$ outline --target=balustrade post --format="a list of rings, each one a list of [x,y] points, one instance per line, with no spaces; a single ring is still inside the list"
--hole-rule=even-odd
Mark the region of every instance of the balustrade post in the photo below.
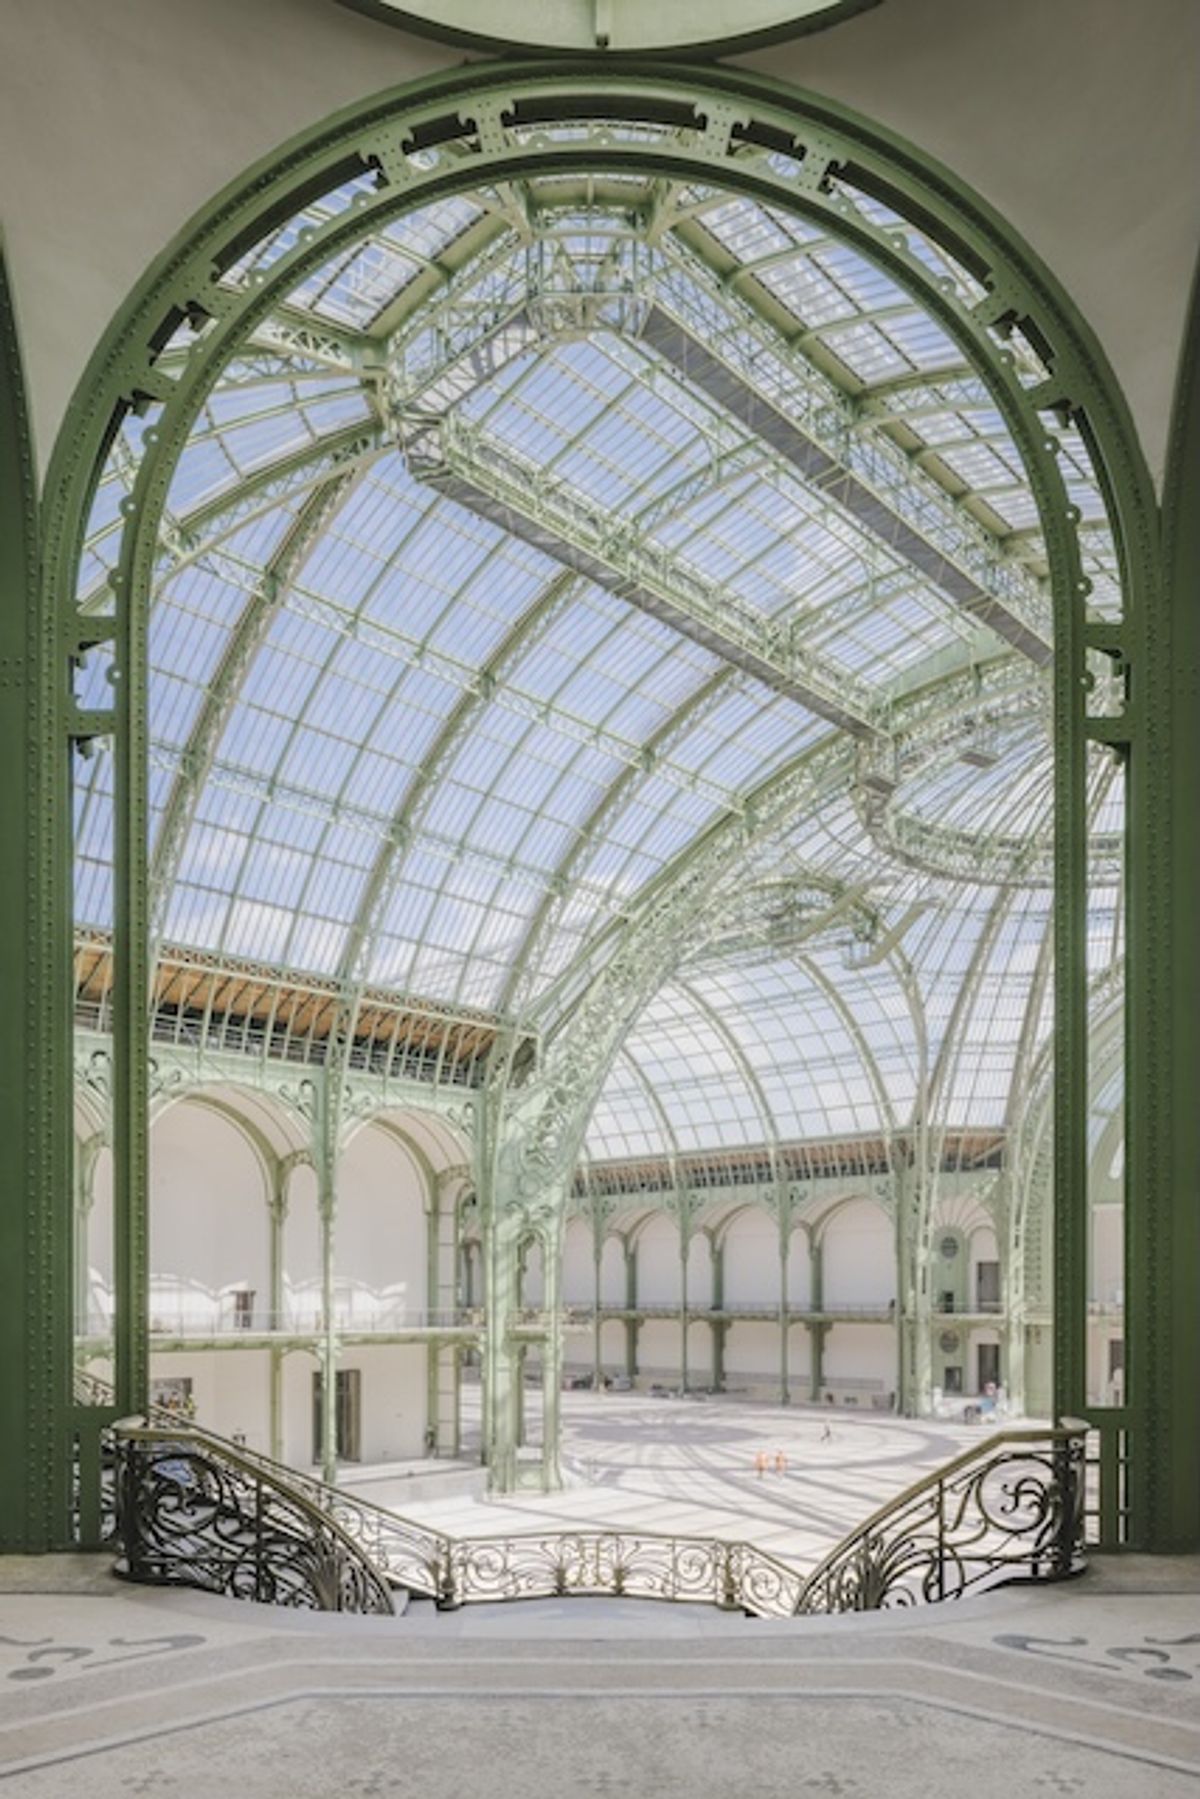
[[[937,1569],[937,1597],[939,1601],[945,1598],[945,1576],[946,1526],[945,1503],[945,1484],[940,1478],[937,1483],[937,1540],[938,1546]]]
[[[691,1237],[687,1214],[682,1212],[680,1222],[680,1291],[681,1297],[680,1320],[680,1390],[685,1394],[688,1389],[688,1266]]]
[[[596,1392],[603,1392],[603,1358],[602,1275],[603,1241],[597,1233],[593,1242],[594,1281],[593,1356],[593,1387]]]

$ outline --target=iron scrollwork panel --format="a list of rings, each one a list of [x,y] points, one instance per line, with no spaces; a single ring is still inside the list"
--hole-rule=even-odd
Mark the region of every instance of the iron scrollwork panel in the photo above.
[[[806,1613],[829,1613],[906,1606],[962,1597],[966,1593],[1013,1582],[1064,1579],[1083,1570],[1084,1443],[1082,1433],[1051,1432],[1040,1442],[996,1442],[903,1497],[850,1536],[806,1581],[797,1610]]]
[[[300,1498],[265,1480],[258,1470],[215,1454],[210,1446],[182,1436],[173,1442],[165,1433],[117,1434],[119,1535],[124,1549],[116,1570],[132,1580],[154,1584],[178,1584],[257,1602],[358,1613],[391,1613],[395,1609],[388,1584],[356,1545],[331,1521]]]

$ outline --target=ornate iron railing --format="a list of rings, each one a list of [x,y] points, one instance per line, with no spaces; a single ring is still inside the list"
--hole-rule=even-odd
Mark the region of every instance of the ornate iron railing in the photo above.
[[[433,1599],[442,1610],[473,1603],[565,1596],[634,1597],[707,1603],[760,1616],[792,1616],[804,1580],[801,1573],[748,1543],[596,1529],[454,1539],[189,1425],[145,1426],[121,1423],[113,1429],[118,1475],[118,1533],[124,1555],[118,1569],[132,1579],[187,1584],[242,1597],[344,1610],[379,1610],[378,1603],[360,1604],[360,1589],[332,1584],[326,1533],[331,1531],[381,1583]],[[311,1558],[322,1575],[301,1589],[296,1580],[310,1566],[290,1536],[302,1514],[315,1528],[319,1543]],[[282,1557],[279,1581],[256,1584],[258,1546]]]
[[[570,1596],[645,1599],[702,1603],[761,1617],[794,1616],[803,1583],[802,1573],[749,1543],[608,1530],[602,1528],[469,1539],[449,1544],[442,1607],[473,1603]]]
[[[189,1429],[171,1430],[124,1421],[113,1426],[116,1467],[117,1527],[121,1550],[115,1571],[136,1582],[183,1585],[242,1599],[323,1610],[389,1614],[395,1610],[391,1587],[361,1547],[330,1514],[311,1504],[295,1486],[268,1479],[253,1462]]]
[[[466,1604],[552,1597],[642,1598],[710,1604],[767,1618],[935,1602],[1012,1581],[1062,1579],[1083,1569],[1084,1425],[996,1433],[889,1502],[844,1540],[809,1576],[750,1543],[598,1528],[518,1533],[457,1540],[158,1410],[151,1425],[123,1421],[111,1429],[124,1571],[130,1579],[177,1582],[250,1598],[336,1609],[381,1610],[379,1591],[400,1587],[450,1610]],[[91,1391],[103,1398],[109,1389],[90,1376]]]
[[[381,1579],[390,1586],[440,1599],[450,1539],[286,1464],[247,1446],[236,1444],[162,1406],[150,1406],[143,1436],[175,1444],[186,1443],[217,1461],[251,1470],[264,1487],[295,1496],[296,1500],[320,1515],[355,1545]],[[76,1396],[92,1404],[112,1403],[112,1388],[97,1377],[79,1372],[75,1376]],[[131,1425],[113,1426],[105,1476],[108,1488],[115,1481],[120,1439],[129,1435]],[[114,1494],[111,1509],[117,1514],[119,1494]],[[118,1532],[125,1527],[117,1515]]]
[[[936,1602],[1016,1581],[1053,1581],[1081,1573],[1084,1567],[1084,1457],[1087,1426],[1072,1419],[1059,1428],[1004,1431],[991,1436],[884,1505],[839,1544],[805,1581],[795,1610],[800,1614],[845,1612]]]

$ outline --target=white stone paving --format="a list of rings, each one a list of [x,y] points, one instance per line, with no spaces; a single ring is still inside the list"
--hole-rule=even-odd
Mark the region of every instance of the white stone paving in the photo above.
[[[819,1408],[792,1408],[719,1400],[657,1399],[635,1394],[563,1393],[564,1490],[548,1495],[529,1493],[494,1499],[459,1497],[403,1506],[405,1514],[458,1537],[598,1524],[665,1533],[747,1540],[799,1566],[811,1566],[856,1524],[931,1468],[986,1437],[988,1429]],[[754,1463],[758,1452],[767,1454],[771,1468],[759,1476]],[[775,1472],[776,1451],[784,1453],[786,1472]]]

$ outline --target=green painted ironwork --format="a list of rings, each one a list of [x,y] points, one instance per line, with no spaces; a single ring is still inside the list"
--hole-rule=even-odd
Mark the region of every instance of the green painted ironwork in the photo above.
[[[801,1614],[827,1614],[937,1603],[1020,1581],[1055,1581],[1081,1574],[1086,1566],[1084,1533],[1085,1423],[1067,1419],[1055,1430],[1007,1430],[994,1434],[890,1500],[830,1552],[806,1580],[795,1609]]]
[[[613,55],[694,52],[721,54],[750,50],[830,27],[876,4],[881,0],[753,0],[732,12],[728,0],[696,0],[687,8],[682,29],[665,9],[647,10],[643,0],[546,0],[533,16],[525,5],[467,0],[420,0],[416,5],[396,0],[340,0],[344,4],[380,20],[447,42],[485,49],[546,51],[558,54],[600,50]]]
[[[34,459],[20,347],[4,247],[0,239],[0,669],[0,753],[6,773],[5,846],[0,861],[0,936],[5,948],[5,996],[0,1023],[0,1130],[5,1178],[0,1217],[0,1255],[6,1283],[0,1313],[0,1431],[9,1450],[0,1460],[0,1549],[47,1550],[69,1537],[69,1467],[73,1449],[70,1370],[72,1186],[68,1078],[70,933],[65,888],[70,814],[67,783],[68,686],[57,612],[37,605],[38,513]],[[83,1453],[99,1453],[93,1438]]]
[[[130,407],[148,418],[113,584],[116,658],[117,878],[114,1110],[122,1299],[117,1386],[126,1405],[145,1387],[145,1120],[148,1105],[145,622],[172,468],[198,410],[228,359],[263,324],[280,296],[337,249],[417,204],[493,181],[546,171],[636,170],[716,184],[800,213],[866,253],[942,325],[1007,421],[1039,508],[1054,599],[1058,910],[1056,928],[1056,1241],[1059,1410],[1079,1410],[1082,1376],[1085,1182],[1082,1158],[1087,1040],[1083,956],[1087,866],[1085,649],[1121,643],[1136,693],[1165,676],[1154,589],[1157,525],[1152,492],[1123,403],[1096,343],[1047,272],[975,195],[898,139],[826,102],[733,69],[511,66],[461,69],[337,116],[231,186],[154,266],[99,347],[69,412],[47,479],[41,617],[73,645],[108,627],[67,606],[91,497],[113,429]],[[532,1207],[551,1216],[561,1206],[590,1104],[633,1017],[672,966],[671,942],[687,936],[748,847],[813,792],[808,766],[787,771],[740,816],[707,833],[640,902],[601,969],[592,944],[534,1088],[505,1088],[511,1063],[498,1062],[476,1169],[494,1243],[496,1339],[514,1303],[503,1269]],[[1092,449],[1109,499],[1124,579],[1127,628],[1089,624],[1076,523],[1056,462],[1055,417],[1070,417]],[[1128,742],[1134,803],[1131,878],[1134,900],[1159,907],[1154,927],[1131,936],[1131,992],[1154,992],[1180,892],[1148,901],[1152,856],[1163,857],[1164,832],[1135,822],[1162,805],[1166,755],[1150,758],[1141,737],[1151,706],[1091,725],[1092,734]],[[375,169],[376,186],[314,226],[250,283],[234,274],[240,258],[316,193]],[[934,281],[899,229],[855,203],[862,192],[943,237],[983,292],[972,306]],[[1139,1456],[1175,1445],[1166,1410],[1144,1411],[1163,1327],[1147,1302],[1132,1323],[1151,1353],[1131,1349],[1134,1415],[1155,1421]],[[1140,1013],[1131,1110],[1169,1080],[1170,1006]],[[37,706],[53,737],[45,767],[61,767],[67,740],[55,644],[37,643]],[[65,962],[65,870],[49,859],[40,926],[46,967]],[[1156,1542],[1179,1489],[1175,1473],[1147,1477],[1136,1512],[1138,1540]],[[1030,391],[1003,345],[1012,330],[1037,339],[1048,378]],[[1163,1160],[1149,1163],[1150,1194],[1130,1228],[1141,1236],[1142,1220],[1171,1212],[1174,1192]],[[593,105],[606,116],[602,131],[555,130],[555,119],[577,120]],[[52,1078],[43,1103],[65,1141],[65,1098]],[[511,1451],[511,1420],[495,1433],[501,1460]],[[493,1369],[488,1393],[511,1392],[511,1377]]]

